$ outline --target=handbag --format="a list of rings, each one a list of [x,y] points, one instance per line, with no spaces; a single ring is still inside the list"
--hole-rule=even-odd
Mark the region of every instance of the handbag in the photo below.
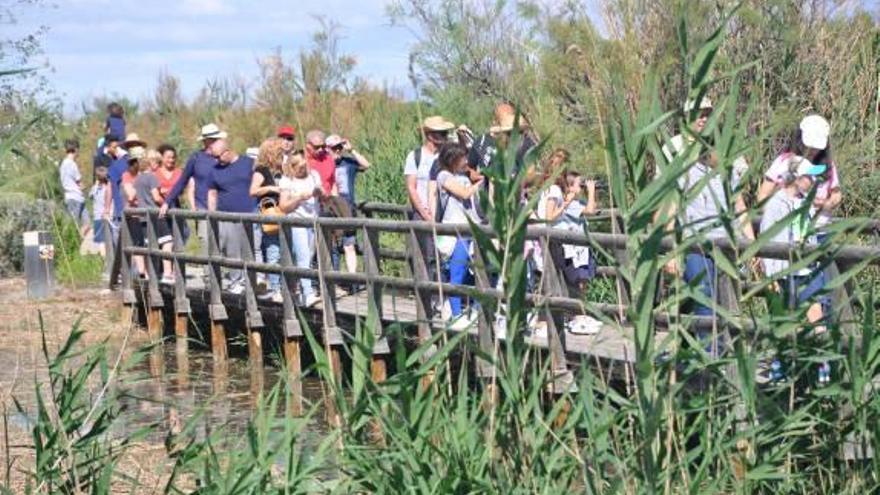
[[[259,206],[261,215],[268,216],[283,216],[284,214],[281,210],[276,199],[269,197],[265,197],[260,200]],[[280,228],[279,224],[271,223],[263,223],[261,226],[263,233],[269,235],[274,235],[278,234]]]

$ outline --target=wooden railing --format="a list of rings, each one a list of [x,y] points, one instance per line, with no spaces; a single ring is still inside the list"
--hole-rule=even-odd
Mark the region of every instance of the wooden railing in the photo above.
[[[146,218],[146,246],[134,246],[126,221],[121,225],[120,240],[111,281],[121,280],[123,302],[131,306],[139,302],[135,286],[142,287],[149,310],[157,311],[165,305],[159,282],[162,260],[172,260],[176,276],[172,292],[177,335],[185,337],[187,316],[192,312],[186,280],[188,266],[203,265],[207,277],[208,307],[215,359],[226,360],[224,321],[229,319],[221,282],[221,269],[239,269],[245,271],[244,313],[247,329],[258,329],[266,325],[257,296],[257,273],[281,274],[281,324],[286,342],[297,345],[303,336],[292,291],[301,277],[316,281],[320,292],[325,344],[334,348],[344,343],[344,333],[337,323],[335,285],[341,283],[364,284],[370,307],[382,321],[383,291],[392,290],[414,296],[418,341],[425,342],[431,338],[435,320],[433,300],[441,294],[475,297],[481,301],[476,332],[479,345],[489,356],[494,345],[492,325],[496,315],[496,304],[505,294],[491,285],[491,273],[477,248],[471,266],[475,276],[475,286],[456,285],[428,277],[437,254],[425,252],[421,237],[436,235],[471,236],[470,226],[406,220],[371,218],[376,215],[406,216],[408,207],[368,202],[360,206],[363,217],[303,219],[205,211],[169,210],[174,244],[171,253],[160,250],[157,238],[158,210],[126,209],[125,216]],[[548,248],[543,250],[543,269],[538,292],[527,294],[527,301],[547,322],[548,346],[553,368],[561,376],[569,369],[562,318],[564,312],[594,313],[626,323],[626,308],[630,292],[627,281],[614,266],[601,267],[600,274],[616,279],[617,304],[586,302],[570,295],[560,268],[554,264]],[[619,234],[592,232],[588,235],[531,225],[526,238],[540,240],[545,247],[554,242],[599,247],[612,255],[617,266],[626,266],[627,236]],[[334,232],[342,230],[357,231],[361,239],[363,272],[354,273],[331,269]],[[254,225],[280,224],[281,259],[279,264],[257,263],[253,250]],[[290,227],[314,228],[318,268],[296,268],[291,251]],[[846,246],[833,251],[828,269],[832,275],[864,260],[880,263],[880,247]],[[243,260],[222,256],[219,247],[219,223],[233,223],[251,248]],[[740,281],[719,271],[717,285],[718,304],[729,314],[739,315]],[[182,227],[187,220],[207,222],[208,242],[201,254],[185,253]],[[713,317],[688,317],[689,324],[735,331],[754,330],[754,322],[748,318],[724,320]],[[757,257],[780,259],[800,259],[816,248],[797,249],[787,244],[769,244],[758,250]],[[841,321],[852,322],[855,314],[845,285],[834,290],[835,305]],[[383,273],[383,260],[408,260],[410,276],[394,276]],[[375,328],[373,355],[378,360],[391,351],[381,325]],[[379,248],[382,235],[404,236],[406,251],[393,251]],[[147,278],[141,285],[131,277],[132,256],[144,256]],[[746,241],[715,240],[715,247],[726,253],[740,252],[749,246]],[[492,363],[478,359],[478,376],[490,377],[495,373]],[[669,316],[658,311],[655,318],[659,325],[669,324]],[[614,222],[621,219],[611,210],[600,216]],[[664,239],[662,249],[674,249],[674,239]],[[489,236],[496,235],[487,227],[479,226]]]

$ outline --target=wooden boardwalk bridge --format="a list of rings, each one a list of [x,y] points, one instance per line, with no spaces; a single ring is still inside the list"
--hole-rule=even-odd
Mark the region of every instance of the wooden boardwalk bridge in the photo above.
[[[392,351],[384,330],[388,323],[399,323],[411,329],[416,342],[427,342],[438,332],[453,331],[435,312],[435,303],[439,296],[462,295],[502,300],[503,293],[496,289],[477,249],[471,266],[475,280],[475,287],[451,284],[429,278],[435,253],[424,252],[423,235],[470,235],[470,226],[403,220],[409,208],[396,205],[365,203],[358,218],[328,218],[308,219],[186,210],[169,210],[173,237],[172,252],[161,251],[157,238],[158,210],[128,209],[125,216],[146,219],[146,246],[134,246],[128,226],[123,221],[110,280],[121,284],[123,302],[132,309],[143,308],[151,336],[158,340],[172,321],[163,321],[162,315],[172,314],[178,349],[185,353],[190,322],[196,314],[206,315],[215,362],[221,365],[227,360],[227,335],[242,332],[248,336],[249,358],[255,366],[262,368],[262,338],[267,331],[281,338],[294,399],[293,413],[301,412],[301,352],[304,336],[298,313],[318,324],[314,328],[329,350],[335,373],[341,373],[340,349],[351,336],[355,318],[366,319],[371,309],[383,324],[375,325],[372,369],[375,380],[385,379],[387,356]],[[587,302],[571,296],[560,269],[553,263],[549,249],[543,249],[543,270],[537,291],[526,298],[547,329],[528,336],[525,341],[548,355],[555,377],[554,392],[564,392],[572,386],[571,369],[586,360],[609,368],[609,374],[635,360],[636,348],[625,317],[630,291],[626,281],[612,266],[599,267],[599,276],[612,279],[618,304]],[[280,224],[281,259],[279,264],[258,263],[251,248],[244,259],[223,257],[219,248],[219,223],[232,223],[253,246],[254,225]],[[618,266],[626,264],[626,236],[613,233],[580,234],[541,227],[529,227],[527,237],[548,246],[553,243],[599,246],[614,257]],[[335,232],[357,230],[361,248],[361,272],[333,271],[331,260]],[[315,228],[317,268],[297,268],[292,257],[289,227]],[[479,307],[475,324],[468,330],[486,355],[491,355],[497,340],[506,338],[494,332],[495,313],[489,307]],[[880,262],[880,248],[849,245],[836,251],[828,270],[835,274],[865,259]],[[717,282],[718,304],[738,315],[742,283],[719,272]],[[209,242],[204,253],[194,255],[185,250],[183,224],[190,220],[206,222]],[[564,322],[567,314],[603,315],[606,323],[596,335],[578,335],[567,331]],[[296,307],[294,290],[300,277],[314,280],[322,297],[320,303],[310,308]],[[258,280],[260,274],[281,274],[282,303],[260,300]],[[854,321],[851,295],[845,284],[833,290],[834,304],[841,322]],[[718,328],[724,332],[748,330],[749,321],[725,322],[713,317],[692,317],[690,325]],[[223,271],[240,269],[246,273],[243,293],[233,294],[223,290]],[[756,254],[766,258],[791,259],[792,246],[771,243]],[[177,275],[173,285],[160,284],[162,260],[171,260]],[[129,269],[133,256],[144,256],[147,280],[136,279]],[[495,374],[493,363],[477,358],[475,373],[481,379]],[[362,284],[365,290],[337,298],[337,284]],[[619,231],[620,219],[613,211],[604,211],[593,222],[606,221]],[[658,340],[670,316],[657,312]],[[744,248],[727,241],[715,241],[716,247],[729,251]],[[404,251],[383,248],[391,236]],[[240,328],[232,328],[231,322],[240,322]]]

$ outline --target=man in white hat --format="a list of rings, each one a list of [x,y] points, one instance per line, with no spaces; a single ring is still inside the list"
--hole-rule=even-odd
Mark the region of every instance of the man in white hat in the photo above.
[[[206,210],[208,206],[208,191],[214,168],[217,164],[217,159],[208,152],[211,145],[219,139],[227,138],[227,133],[221,130],[216,124],[211,123],[202,127],[199,139],[202,144],[202,149],[194,152],[188,159],[180,177],[168,194],[160,210],[160,216],[164,216],[168,209],[170,204],[175,204],[182,192],[186,189],[188,193],[189,207],[194,210]],[[207,224],[200,220],[197,224],[197,232],[202,242],[203,250],[207,250]]]

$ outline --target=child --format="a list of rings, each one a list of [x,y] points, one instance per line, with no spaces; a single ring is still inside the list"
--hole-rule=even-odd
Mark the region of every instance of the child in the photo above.
[[[810,218],[804,200],[816,183],[816,177],[826,171],[823,165],[815,165],[805,158],[798,155],[790,155],[784,165],[788,171],[779,175],[780,189],[771,196],[764,207],[764,213],[761,223],[761,231],[766,232],[779,222],[786,222],[785,226],[773,237],[772,241],[794,245],[805,241],[810,224]],[[814,298],[825,286],[823,272],[808,267],[786,275],[784,279],[778,281],[788,307],[795,308],[801,304],[811,301],[807,311],[807,318],[810,324],[817,324],[824,318],[823,298]],[[790,264],[789,260],[769,259],[762,259],[765,275],[771,277],[789,269]],[[772,378],[777,381],[783,378],[781,364],[774,360]],[[800,209],[806,210],[801,214],[791,215]],[[824,331],[823,327],[816,325],[816,331]],[[822,364],[823,372],[826,365]]]
[[[126,122],[124,116],[124,109],[119,103],[113,102],[107,106],[107,111],[108,115],[105,122],[105,130],[104,134],[110,134],[121,137],[126,136]]]
[[[597,210],[596,195],[596,182],[592,180],[584,181],[579,173],[568,170],[557,183],[564,194],[561,204],[548,208],[548,217],[553,228],[581,233],[585,233],[587,226],[586,215],[595,214]],[[585,246],[564,244],[560,247],[551,245],[551,254],[557,266],[561,266],[566,283],[571,287],[576,287],[581,294],[585,290],[587,282],[595,276],[596,264],[589,247]],[[602,323],[586,315],[578,315],[568,324],[571,333],[591,334],[598,333]],[[587,194],[587,202],[585,203],[579,199],[585,187]]]
[[[89,196],[92,202],[93,208],[92,216],[93,220],[93,243],[97,246],[100,256],[105,258],[106,254],[104,222],[105,217],[109,218],[109,211],[105,211],[105,204],[110,202],[110,189],[108,177],[108,170],[106,166],[100,166],[95,169],[95,182],[90,191]]]

